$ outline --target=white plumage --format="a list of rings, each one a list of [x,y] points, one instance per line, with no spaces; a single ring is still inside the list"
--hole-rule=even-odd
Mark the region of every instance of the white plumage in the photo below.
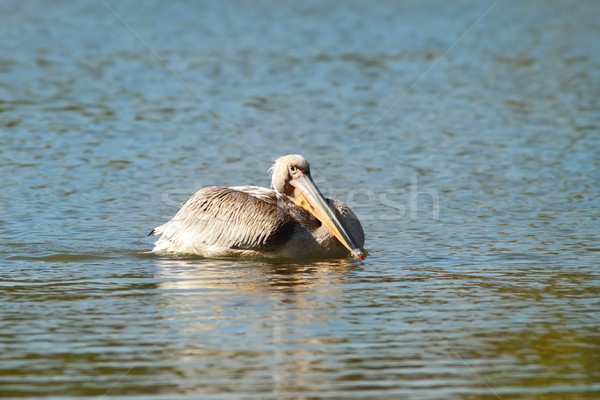
[[[196,255],[207,257],[236,256],[291,257],[307,257],[316,258],[353,256],[363,259],[364,232],[358,218],[345,204],[335,200],[324,199],[311,178],[309,163],[300,155],[288,155],[277,159],[271,170],[273,189],[252,186],[216,187],[203,188],[186,201],[178,213],[168,222],[154,229],[150,234],[161,235],[152,252],[163,254]]]

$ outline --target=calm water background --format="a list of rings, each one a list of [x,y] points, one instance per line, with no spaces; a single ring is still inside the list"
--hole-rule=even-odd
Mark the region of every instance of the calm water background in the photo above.
[[[208,399],[587,399],[600,398],[600,83],[600,2],[593,1],[271,2],[227,2],[3,1],[0,5],[0,397],[34,397]],[[145,234],[174,215],[180,201],[206,185],[269,184],[267,170],[273,157],[298,151],[311,161],[314,177],[324,192],[351,204],[364,223],[370,255],[365,261],[275,262],[162,258],[148,254],[154,241]]]

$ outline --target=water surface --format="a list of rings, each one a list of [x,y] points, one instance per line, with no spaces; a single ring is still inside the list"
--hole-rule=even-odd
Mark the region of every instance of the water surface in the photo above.
[[[0,308],[0,395],[4,397],[191,399],[384,399],[592,399],[600,397],[600,275],[599,266],[600,83],[599,4],[594,1],[504,1],[496,2],[301,2],[1,2],[0,7]],[[325,194],[349,203],[364,223],[370,256],[362,262],[347,260],[280,262],[168,258],[149,255],[153,240],[145,234],[174,215],[182,202],[200,187],[211,185],[269,184],[267,170],[275,156],[299,152],[311,161],[314,178]]]

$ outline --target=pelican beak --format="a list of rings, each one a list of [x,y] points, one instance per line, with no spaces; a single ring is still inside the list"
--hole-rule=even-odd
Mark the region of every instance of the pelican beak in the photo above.
[[[319,190],[309,174],[303,174],[298,178],[294,178],[289,183],[297,189],[297,194],[293,200],[295,204],[304,209],[316,217],[322,224],[326,226],[329,230],[351,253],[354,257],[362,260],[365,256],[363,252],[358,245],[355,239],[344,225],[340,221],[335,212],[326,200]]]

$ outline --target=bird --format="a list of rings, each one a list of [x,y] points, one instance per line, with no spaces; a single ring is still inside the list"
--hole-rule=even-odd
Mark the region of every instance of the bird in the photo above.
[[[333,258],[350,257],[363,260],[365,256],[364,246],[365,234],[359,219],[347,205],[335,199],[326,199],[313,181],[308,161],[301,155],[291,154],[277,158],[269,170],[272,179],[271,189],[257,186],[209,187],[202,188],[190,197],[171,220],[153,229],[148,235],[161,235],[151,252],[163,255],[192,255],[212,258],[225,257],[306,258]]]

